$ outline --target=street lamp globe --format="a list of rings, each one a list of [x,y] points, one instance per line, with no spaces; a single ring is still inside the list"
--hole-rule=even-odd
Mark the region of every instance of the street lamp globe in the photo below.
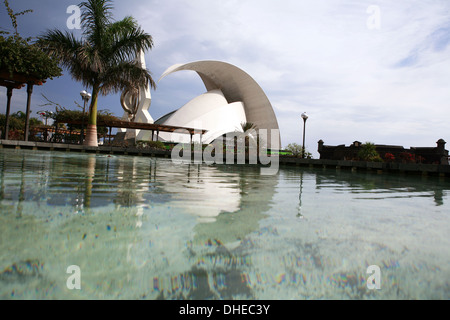
[[[87,94],[88,93],[84,90],[80,92],[81,97],[84,98]]]
[[[303,136],[302,153],[302,158],[305,158],[305,138],[306,126],[306,122],[308,118],[308,116],[305,111],[301,116],[304,122],[303,131]]]
[[[303,120],[305,120],[306,121],[309,117],[306,113],[305,111],[301,116]]]

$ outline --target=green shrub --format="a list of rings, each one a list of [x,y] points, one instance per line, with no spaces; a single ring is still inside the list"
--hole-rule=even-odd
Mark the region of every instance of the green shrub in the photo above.
[[[137,141],[136,144],[138,148],[145,149],[159,149],[166,150],[166,147],[164,143],[160,141]]]
[[[358,153],[358,158],[363,161],[376,162],[383,162],[383,160],[376,150],[376,148],[374,144],[370,142],[365,142],[367,143],[363,144],[361,149]]]
[[[34,77],[40,80],[53,79],[53,77],[58,77],[62,75],[62,70],[58,65],[56,61],[50,57],[34,44],[30,44],[23,38],[16,36],[11,36],[7,38],[0,36],[0,70],[4,70],[12,76],[15,73],[22,74],[28,76]]]
[[[9,130],[24,130],[25,128],[25,113],[18,111],[18,112],[11,114],[9,118]],[[43,125],[42,121],[38,119],[30,117],[32,118],[29,119],[30,123],[30,127],[33,126]],[[0,130],[4,130],[6,122],[6,115],[2,114],[0,114]]]
[[[291,143],[284,149],[289,152],[294,156],[299,157],[303,156],[302,155],[303,147],[300,145],[296,143]],[[305,149],[304,158],[312,159],[312,154]]]
[[[48,79],[53,79],[53,77],[58,77],[62,75],[62,69],[58,66],[58,62],[42,51],[37,45],[30,43],[31,38],[24,39],[19,35],[18,28],[17,17],[34,11],[30,9],[15,13],[10,6],[8,0],[4,0],[3,2],[12,24],[14,30],[13,34],[6,31],[0,31],[0,34],[10,35],[8,37],[0,36],[0,70],[9,73],[10,78],[15,74],[19,74],[36,78],[41,81]]]

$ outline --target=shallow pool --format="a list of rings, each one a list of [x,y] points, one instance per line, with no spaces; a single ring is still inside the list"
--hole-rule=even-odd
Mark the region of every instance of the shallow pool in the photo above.
[[[14,150],[2,149],[0,157],[0,299],[289,299],[450,299],[450,181],[446,179],[284,167],[275,176],[262,176],[257,166],[173,164],[170,159]],[[375,274],[367,273],[369,266],[379,266],[379,278],[370,278]],[[70,266],[78,266],[79,272],[72,273]],[[372,289],[369,284],[375,284],[381,289]],[[79,282],[81,289],[70,287]]]

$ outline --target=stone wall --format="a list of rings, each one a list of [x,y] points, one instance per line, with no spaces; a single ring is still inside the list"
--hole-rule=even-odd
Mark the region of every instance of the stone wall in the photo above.
[[[387,154],[391,154],[395,158],[392,162],[403,163],[443,164],[448,165],[449,163],[449,151],[444,149],[446,142],[441,138],[437,143],[437,147],[411,147],[410,149],[406,149],[402,146],[380,145],[375,145],[376,150],[383,160]],[[350,146],[341,145],[335,146],[328,146],[324,145],[324,141],[320,140],[318,143],[318,151],[322,160],[349,160],[358,161],[358,154],[361,149],[363,144],[358,141],[353,142]]]

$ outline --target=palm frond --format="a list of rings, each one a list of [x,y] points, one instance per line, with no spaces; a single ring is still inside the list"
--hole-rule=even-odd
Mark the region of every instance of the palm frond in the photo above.
[[[84,86],[93,88],[93,92],[98,89],[102,95],[144,85],[149,85],[155,90],[156,84],[151,75],[150,71],[141,68],[140,64],[135,61],[137,52],[150,50],[153,46],[153,40],[151,36],[143,31],[134,18],[128,17],[116,22],[112,21],[111,8],[112,10],[111,0],[88,0],[81,3],[83,36],[81,40],[77,40],[73,34],[56,30],[49,31],[39,39],[39,45],[58,59],[62,67],[66,68],[75,80],[82,82]]]
[[[83,30],[83,34],[88,38],[100,38],[107,26],[111,23],[112,17],[112,12],[113,7],[110,0],[89,0],[81,3],[80,7],[84,9],[81,15],[81,23]]]
[[[153,48],[153,40],[152,36],[146,33],[140,28],[135,20],[131,17],[126,17],[126,18],[110,25],[108,32],[109,38],[113,39],[109,54],[114,61],[132,60],[137,52],[144,52]]]
[[[46,34],[38,38],[37,45],[41,47],[45,52],[54,57],[58,58],[58,59],[65,67],[67,63],[71,63],[73,59],[77,57],[78,51],[82,46],[82,43],[74,37],[74,35],[68,32],[63,33],[62,31],[58,30],[49,30]]]
[[[128,61],[110,67],[107,72],[102,75],[102,83],[101,92],[104,96],[110,92],[117,92],[122,91],[128,89],[135,89],[141,86],[145,86],[149,85],[153,88],[156,88],[156,84],[153,79],[150,72],[146,69],[142,69],[135,61]]]
[[[242,124],[241,122],[241,127],[244,133],[245,132],[252,130],[257,130],[257,126],[254,124],[250,122],[243,122]]]
[[[95,60],[92,56],[89,45],[76,39],[74,35],[68,32],[63,33],[61,30],[50,30],[43,36],[39,37],[37,44],[40,47],[51,56],[58,60],[61,66],[69,71],[73,79],[80,81],[87,86],[92,86],[96,70],[91,67],[95,65]]]

